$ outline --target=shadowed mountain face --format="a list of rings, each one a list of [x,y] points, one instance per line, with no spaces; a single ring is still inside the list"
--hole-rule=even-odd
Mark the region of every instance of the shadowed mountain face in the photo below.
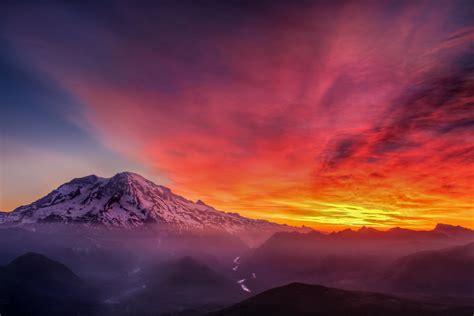
[[[185,256],[191,256],[205,263],[221,262],[225,265],[237,256],[248,251],[248,247],[238,238],[225,232],[183,231],[172,230],[167,227],[155,226],[151,229],[110,229],[103,227],[60,224],[42,224],[31,227],[12,227],[0,230],[0,265],[5,265],[15,258],[27,252],[37,252],[64,263],[83,278],[100,280],[121,278],[125,274],[138,267],[143,268],[158,261],[169,260]]]
[[[450,280],[454,283],[449,287],[438,289],[438,293],[453,294],[456,287],[460,287],[459,292],[470,295],[460,282],[463,278],[472,279],[465,266],[470,264],[468,249],[449,255],[444,259],[430,265],[423,273],[417,274],[415,263],[400,265],[396,275],[386,277],[392,272],[386,272],[399,258],[423,251],[445,249],[474,241],[474,231],[465,228],[439,224],[435,229],[428,231],[418,231],[396,228],[385,231],[363,228],[358,231],[346,230],[326,235],[316,232],[312,232],[304,234],[296,232],[288,233],[276,233],[250,255],[244,259],[241,270],[245,274],[256,272],[262,280],[255,290],[259,291],[292,282],[314,283],[348,289],[387,290],[387,282],[397,276],[406,268],[406,272],[401,274],[400,284],[405,279],[404,275],[412,272],[417,275],[411,281],[419,280],[420,284],[425,283],[424,287],[420,286],[418,292],[435,294],[436,278]],[[438,276],[428,277],[429,271],[441,271],[443,268],[457,271]],[[389,291],[402,291],[403,287],[394,285]],[[424,264],[428,265],[430,259],[423,259]],[[423,252],[419,256],[424,257]]]
[[[398,228],[382,231],[364,227],[356,231],[350,229],[328,234],[312,231],[306,233],[294,232],[292,227],[244,218],[238,215],[220,212],[200,202],[191,202],[134,174],[122,173],[107,180],[93,176],[73,180],[33,204],[19,208],[11,214],[1,216],[0,235],[0,270],[0,307],[5,314],[32,315],[33,309],[47,315],[61,315],[72,310],[79,315],[109,314],[118,315],[158,315],[162,313],[200,315],[232,305],[248,297],[279,286],[296,282],[331,286],[306,289],[303,285],[294,285],[268,298],[263,307],[257,304],[257,313],[296,315],[307,313],[337,315],[342,312],[332,306],[338,302],[353,315],[372,313],[387,315],[414,313],[421,315],[445,312],[452,308],[446,305],[423,304],[388,296],[349,291],[388,292],[410,297],[436,295],[432,302],[441,302],[440,295],[451,295],[460,300],[473,295],[474,279],[472,273],[474,232],[466,228],[441,224],[429,232]],[[253,242],[271,233],[271,237],[258,247],[251,249],[240,238]],[[41,253],[64,263],[76,272],[78,277],[65,266],[42,256],[31,253],[12,260],[19,255],[31,251]],[[302,305],[313,303],[309,297],[318,298],[321,309],[317,310]],[[296,305],[284,305],[284,301],[295,301]],[[97,289],[97,296],[86,283]]]
[[[382,231],[371,228],[363,227],[356,231],[351,229],[347,229],[331,233],[326,235],[315,231],[305,233],[297,232],[278,232],[273,235],[264,243],[258,248],[263,251],[279,248],[283,248],[295,251],[307,252],[308,249],[319,250],[323,250],[327,248],[334,252],[342,251],[346,252],[359,252],[360,248],[347,247],[347,245],[356,244],[366,250],[376,249],[378,251],[387,245],[396,245],[399,250],[410,251],[420,246],[445,245],[464,243],[474,240],[474,230],[458,226],[454,226],[443,224],[438,224],[433,230],[421,231],[400,228],[398,227],[392,228],[386,231]],[[386,249],[392,252],[397,249]]]
[[[474,231],[470,229],[460,226],[456,226],[444,224],[437,224],[437,225],[434,230],[435,231],[443,234],[450,237],[454,237],[462,239],[462,238],[469,239],[474,239]]]
[[[238,284],[233,280],[190,257],[186,257],[149,266],[143,270],[137,269],[129,274],[125,274],[115,280],[113,288],[106,282],[92,286],[90,282],[82,280],[66,266],[39,254],[28,253],[17,258],[4,267],[0,267],[0,313],[4,315],[111,315],[160,315],[164,313],[200,315],[235,303],[249,296],[241,290]]]
[[[209,314],[209,316],[239,316],[244,315],[248,316],[267,315],[279,316],[288,315],[299,316],[318,315],[398,315],[472,315],[473,306],[457,307],[447,305],[418,302],[383,294],[352,291],[348,291],[316,285],[310,285],[298,283],[294,283],[269,290],[228,308]]]
[[[185,312],[199,314],[227,306],[248,297],[240,288],[238,283],[190,257],[185,257],[178,260],[171,261],[156,265],[137,275],[138,281],[135,286],[109,301],[116,304],[113,309],[115,314],[124,315],[141,315]]]
[[[250,219],[235,213],[228,213],[219,211],[201,201],[193,202],[173,193],[169,188],[157,185],[137,174],[126,172],[122,172],[110,178],[103,178],[92,175],[81,178],[74,179],[62,185],[44,197],[28,205],[19,207],[10,213],[3,213],[0,218],[0,222],[9,225],[18,225],[44,223],[76,223],[100,225],[125,228],[142,227],[151,224],[168,225],[176,229],[207,230],[217,230],[236,235],[250,244],[262,241],[277,231],[309,230],[272,223],[267,221]]]
[[[474,296],[474,242],[466,245],[438,250],[419,252],[402,258],[396,261],[388,270],[385,274],[385,279],[383,283],[387,284],[388,290],[392,291],[410,293],[427,293],[443,295],[464,296]]]
[[[340,283],[346,290],[323,286],[294,283],[269,290],[275,282],[273,274],[263,271],[275,269],[273,262],[263,262],[256,274],[245,271],[245,262],[238,258],[226,263],[216,261],[211,265],[190,257],[175,259],[164,258],[158,263],[149,262],[124,273],[113,276],[103,275],[103,281],[83,280],[64,265],[38,254],[28,253],[19,257],[0,269],[0,313],[10,315],[130,315],[202,315],[215,311],[214,315],[345,315],[349,311],[355,315],[471,315],[474,305],[472,300],[474,279],[472,274],[474,242],[466,245],[437,250],[419,252],[398,259],[387,265],[378,265],[380,271],[375,270],[370,258],[349,256],[345,257],[330,256],[321,257],[319,261],[297,262],[285,267],[277,265],[289,280],[305,280],[312,282],[325,276],[326,285],[341,278],[345,280],[363,275],[369,280],[376,283],[382,291],[398,293],[408,299],[381,294],[355,291],[347,288],[364,288],[361,284]],[[239,282],[243,282],[252,292],[246,292]],[[414,297],[422,297],[430,302],[418,302]],[[451,299],[440,295],[452,295]],[[254,293],[261,293],[253,297]]]
[[[4,315],[65,315],[73,312],[77,315],[92,315],[99,312],[99,304],[96,300],[94,292],[83,281],[64,265],[49,259],[39,254],[32,253],[28,253],[19,257],[6,266],[0,269],[0,313]]]
[[[5,270],[30,282],[39,283],[46,282],[58,287],[69,286],[80,286],[81,280],[70,270],[64,265],[49,259],[42,255],[34,253],[28,253],[17,258],[6,266]]]

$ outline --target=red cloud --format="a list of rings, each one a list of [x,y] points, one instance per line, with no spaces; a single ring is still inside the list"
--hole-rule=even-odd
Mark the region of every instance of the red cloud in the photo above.
[[[117,32],[107,24],[80,20],[71,30],[48,32],[69,15],[65,12],[38,30],[34,17],[30,26],[22,26],[13,42],[22,50],[33,47],[40,52],[26,56],[47,75],[55,79],[84,105],[84,119],[109,146],[160,171],[172,180],[177,190],[197,198],[204,196],[212,204],[224,209],[235,210],[282,221],[334,226],[371,224],[426,227],[441,219],[471,226],[468,212],[472,170],[472,113],[466,109],[472,102],[473,59],[469,57],[472,28],[459,25],[445,10],[453,8],[443,4],[430,10],[419,4],[390,8],[379,5],[350,5],[274,8],[262,15],[245,13],[229,22],[219,18],[208,20],[198,15],[171,26],[160,20],[152,20],[152,13],[140,12],[141,20],[133,14],[124,14],[122,22],[135,32]],[[66,37],[78,33],[79,42]],[[62,39],[54,41],[53,34]]]

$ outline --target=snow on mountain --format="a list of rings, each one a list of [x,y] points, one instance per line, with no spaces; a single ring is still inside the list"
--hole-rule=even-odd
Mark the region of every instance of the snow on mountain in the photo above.
[[[103,178],[92,175],[75,179],[62,185],[44,197],[28,205],[20,207],[9,213],[5,213],[0,216],[0,223],[13,224],[26,224],[54,222],[100,224],[107,226],[132,228],[152,223],[170,224],[174,227],[186,229],[203,229],[207,228],[224,230],[230,233],[237,233],[251,230],[272,233],[278,231],[309,230],[305,228],[299,228],[277,224],[262,220],[249,219],[238,214],[221,212],[207,205],[201,201],[193,202],[173,193],[169,188],[154,183],[137,174],[123,171],[110,178]]]

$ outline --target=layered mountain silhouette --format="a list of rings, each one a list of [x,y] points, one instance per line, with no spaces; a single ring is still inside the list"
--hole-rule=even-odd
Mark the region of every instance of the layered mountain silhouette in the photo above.
[[[445,224],[438,224],[431,230],[414,230],[397,227],[391,228],[387,230],[379,230],[372,228],[363,226],[357,230],[349,229],[345,229],[340,231],[336,231],[329,234],[324,234],[316,231],[304,232],[280,232],[275,234],[269,241],[270,243],[272,239],[276,239],[280,242],[285,240],[290,241],[299,241],[323,239],[326,240],[357,240],[355,239],[363,240],[365,239],[374,241],[381,240],[409,240],[415,238],[419,240],[432,240],[434,239],[441,240],[449,238],[454,239],[474,239],[474,230],[460,226],[456,226]]]
[[[20,207],[9,213],[0,213],[0,279],[0,314],[9,315],[92,315],[105,313],[115,315],[143,315],[167,313],[171,315],[201,315],[229,306],[214,315],[347,315],[396,315],[405,314],[428,315],[460,315],[473,309],[442,304],[421,303],[394,296],[354,291],[362,290],[414,297],[425,295],[440,297],[451,296],[464,301],[464,297],[474,297],[474,230],[440,223],[433,230],[419,231],[396,227],[385,231],[364,227],[357,230],[348,229],[327,234],[316,231],[247,218],[234,213],[221,212],[200,201],[190,201],[136,174],[125,172],[109,178],[101,178],[94,175],[71,180],[32,204]],[[33,252],[37,252],[60,260],[76,271],[78,275],[62,264]]]
[[[474,238],[474,230],[457,225],[457,226],[445,224],[436,224],[434,231],[445,235],[450,237],[465,238]]]
[[[325,234],[315,231],[305,233],[297,232],[278,232],[273,235],[259,247],[256,253],[266,253],[274,251],[289,250],[288,253],[297,252],[307,253],[309,249],[315,250],[323,248],[330,244],[333,252],[337,252],[339,246],[346,252],[352,251],[346,247],[348,243],[355,243],[365,248],[377,248],[381,245],[394,244],[400,245],[415,246],[422,243],[427,244],[433,243],[440,244],[460,243],[465,242],[474,241],[474,230],[459,226],[455,226],[444,224],[438,224],[434,229],[425,231],[405,229],[397,227],[384,231],[363,227],[358,230],[347,229],[335,232],[329,234]],[[361,249],[353,249],[357,253]]]
[[[110,178],[103,178],[93,175],[74,179],[62,185],[44,197],[28,205],[20,207],[9,213],[3,213],[0,217],[0,223],[11,225],[33,224],[40,223],[76,223],[101,225],[111,227],[129,228],[144,226],[148,224],[161,224],[180,229],[208,229],[222,230],[232,234],[238,234],[244,237],[253,234],[268,236],[275,232],[280,231],[309,230],[269,222],[264,220],[257,220],[244,217],[236,213],[228,213],[219,211],[201,201],[193,202],[173,193],[168,187],[157,185],[137,174],[123,171]]]
[[[111,291],[106,286],[100,290],[97,285],[93,287],[86,281],[80,278],[66,266],[37,253],[26,253],[0,269],[0,314],[21,316],[38,315],[161,315],[165,313],[176,314],[202,315],[207,312],[233,304],[247,297],[236,282],[193,258],[185,257],[153,265],[140,272],[135,271],[135,282],[127,285],[114,292],[114,296],[108,298],[103,296],[104,291]]]
[[[133,291],[132,295],[125,295],[116,298],[116,312],[120,315],[137,315],[170,313],[172,314],[185,311],[190,314],[200,314],[235,303],[247,297],[246,293],[241,290],[238,283],[191,257],[184,257],[179,259],[157,264],[147,269],[142,274],[137,276],[141,281],[129,292]]]
[[[91,315],[99,312],[99,303],[94,297],[94,291],[89,287],[76,275],[68,268],[62,264],[36,253],[27,253],[17,258],[4,267],[0,267],[0,313],[4,315],[64,315],[73,312],[77,315]]]
[[[448,248],[468,243],[474,241],[474,232],[466,228],[439,224],[433,230],[419,231],[397,228],[381,231],[369,228],[362,228],[358,230],[345,230],[329,234],[323,234],[315,231],[307,233],[289,232],[278,232],[257,248],[244,260],[241,269],[245,275],[256,271],[266,283],[260,285],[260,290],[292,282],[316,283],[340,288],[374,290],[388,289],[389,291],[404,292],[409,283],[426,283],[425,287],[419,287],[418,292],[434,293],[438,278],[447,280],[440,282],[438,293],[452,294],[457,286],[462,293],[467,294],[466,286],[460,283],[463,277],[467,280],[471,279],[463,262],[469,262],[469,251],[459,251],[453,254],[450,261],[446,259],[428,264],[431,259],[424,259],[418,270],[426,266],[426,270],[417,275],[415,261],[408,260],[403,264],[395,264],[396,260],[414,254],[424,255],[424,251]],[[435,275],[443,269],[448,269],[444,277]],[[450,279],[454,284],[443,289],[442,284],[446,284]],[[386,270],[393,267],[393,276]],[[410,272],[415,274],[413,278],[408,277]],[[428,277],[429,271],[433,271],[432,277]],[[451,271],[456,270],[459,275]]]
[[[118,295],[105,299],[95,290],[63,264],[36,253],[26,253],[0,268],[0,313],[8,315],[191,315],[303,315],[347,315],[348,310],[353,315],[471,315],[474,307],[471,299],[447,300],[434,298],[424,301],[385,294],[340,289],[327,286],[292,283],[267,290],[254,296],[241,290],[236,278],[231,278],[190,257],[169,260],[134,270],[132,281],[120,289]],[[393,290],[402,292],[433,293],[432,289],[447,287],[448,291],[433,291],[437,294],[472,296],[472,262],[474,242],[468,245],[433,251],[420,252],[397,260],[388,272],[391,277],[388,281],[394,286]]]
[[[396,240],[411,239],[415,238],[419,240],[423,239],[427,240],[432,239],[437,239],[441,240],[447,238],[470,238],[474,239],[474,231],[470,229],[459,226],[455,226],[446,224],[437,224],[435,228],[431,230],[413,230],[397,227],[391,228],[385,231],[378,230],[373,228],[363,227],[357,230],[347,229],[340,231],[331,233],[328,237],[346,239],[344,238],[353,239],[363,239]]]
[[[294,283],[269,290],[228,308],[209,314],[209,316],[237,316],[244,315],[248,316],[267,315],[279,316],[288,315],[296,316],[317,315],[376,315],[384,316],[391,315],[471,315],[473,307],[469,306],[459,307],[442,304],[425,303],[401,298],[394,296],[376,293],[353,291],[349,291],[317,285],[311,285],[299,283]]]
[[[391,291],[410,293],[428,293],[441,295],[464,296],[474,296],[474,243],[470,243],[466,245],[434,250],[418,252],[401,258],[395,261],[385,273],[383,282],[387,284],[387,289]]]

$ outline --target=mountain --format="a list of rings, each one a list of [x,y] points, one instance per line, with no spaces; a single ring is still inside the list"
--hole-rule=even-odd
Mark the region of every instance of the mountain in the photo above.
[[[356,231],[351,229],[347,229],[329,234],[329,237],[340,239],[368,239],[391,240],[408,240],[416,238],[417,240],[426,239],[424,240],[433,239],[441,240],[450,237],[458,237],[462,234],[446,233],[449,229],[445,231],[437,228],[440,227],[455,227],[442,224],[438,224],[435,229],[426,231],[418,230],[414,230],[397,227],[391,228],[386,231],[377,230],[373,228],[363,227]],[[474,233],[472,230],[458,226],[460,228]],[[474,234],[470,236],[474,238]]]
[[[157,264],[136,275],[140,281],[136,283],[135,290],[127,290],[122,297],[116,297],[114,314],[123,315],[160,315],[164,313],[174,313],[185,311],[189,314],[201,314],[233,304],[249,296],[246,292],[242,291],[238,283],[191,257],[184,257],[179,259]]]
[[[437,224],[435,228],[431,230],[414,230],[397,227],[391,228],[385,231],[364,227],[357,230],[347,229],[340,231],[333,232],[329,234],[323,234],[316,231],[306,232],[278,232],[273,235],[261,245],[254,253],[265,252],[282,251],[282,248],[289,249],[290,253],[299,252],[305,256],[308,252],[324,252],[337,253],[342,252],[346,254],[351,253],[370,252],[378,255],[382,252],[396,256],[410,253],[421,250],[433,249],[463,244],[474,241],[474,230],[459,226],[453,226],[445,224]]]
[[[267,237],[277,231],[309,230],[243,217],[236,213],[228,213],[219,211],[201,201],[193,202],[173,193],[168,187],[157,185],[137,174],[123,171],[110,178],[103,178],[92,175],[75,179],[62,185],[44,197],[26,206],[22,206],[7,214],[3,214],[0,218],[0,223],[12,225],[39,223],[82,223],[129,228],[143,226],[151,223],[164,224],[180,229],[213,229],[220,230],[250,238],[254,235],[263,235]]]
[[[474,230],[460,226],[456,226],[438,223],[433,230],[414,230],[397,227],[394,227],[384,231],[364,226],[356,230],[350,228],[339,231],[335,231],[328,234],[324,234],[316,231],[304,232],[292,231],[294,232],[277,232],[268,242],[278,241],[278,243],[296,241],[301,242],[310,240],[314,241],[323,239],[324,240],[362,240],[385,241],[413,241],[413,239],[420,240],[433,240],[464,239],[474,239]]]
[[[408,293],[424,293],[442,295],[468,296],[474,297],[474,242],[466,245],[428,251],[423,251],[412,254],[399,259],[391,266],[385,274],[385,278],[384,282],[387,283],[387,290]]]
[[[63,315],[67,314],[82,315],[92,315],[97,313],[99,309],[99,304],[94,298],[95,292],[85,285],[83,281],[64,265],[39,254],[33,253],[27,253],[14,260],[4,267],[0,267],[0,313],[6,315]]]
[[[240,295],[240,287],[236,285],[236,283],[191,257],[183,257],[183,258],[163,264],[158,266],[159,275],[164,277],[161,283],[164,285],[172,287],[198,287],[217,286],[222,289],[227,288],[231,289],[231,291],[236,290]],[[156,280],[160,279],[157,275],[156,271],[151,273],[151,277]]]
[[[28,281],[40,283],[47,282],[51,282],[61,286],[69,285],[74,286],[78,286],[80,282],[79,277],[74,274],[71,270],[64,265],[48,258],[40,254],[34,253],[27,253],[15,259],[5,267],[9,273],[20,276],[23,278],[28,279]]]
[[[449,237],[461,238],[474,239],[474,230],[469,229],[458,225],[456,226],[445,224],[440,223],[438,224],[437,224],[433,231],[439,233],[443,234]]]
[[[310,260],[314,266],[314,260],[319,260],[327,256],[341,255],[345,256],[354,255],[373,255],[379,257],[385,256],[395,258],[418,251],[439,248],[466,243],[474,240],[474,231],[463,227],[438,224],[434,230],[419,231],[395,227],[383,232],[372,228],[363,227],[358,230],[347,229],[326,234],[315,231],[306,233],[296,232],[277,232],[255,249],[249,261],[271,262],[274,269],[281,264],[284,271],[292,262],[291,258],[299,258],[297,266],[301,269],[301,263]]]
[[[453,227],[454,231],[464,231],[463,236],[453,233],[448,235],[437,230],[419,231],[399,228],[395,228],[384,231],[364,227],[358,230],[348,229],[326,235],[315,231],[307,233],[291,232],[280,232],[276,233],[245,257],[239,270],[242,274],[255,273],[260,276],[257,291],[293,282],[314,283],[346,289],[359,289],[379,291],[384,283],[380,281],[389,266],[398,259],[407,255],[425,250],[439,249],[464,244],[470,241],[474,241],[474,238],[469,239],[466,233],[470,229]]]
[[[294,283],[269,290],[230,307],[209,314],[209,316],[231,316],[244,315],[248,316],[259,315],[271,315],[275,316],[284,315],[302,316],[313,315],[371,315],[471,315],[473,306],[454,306],[413,301],[394,296],[367,292],[349,291],[317,285],[311,285],[299,283]]]

